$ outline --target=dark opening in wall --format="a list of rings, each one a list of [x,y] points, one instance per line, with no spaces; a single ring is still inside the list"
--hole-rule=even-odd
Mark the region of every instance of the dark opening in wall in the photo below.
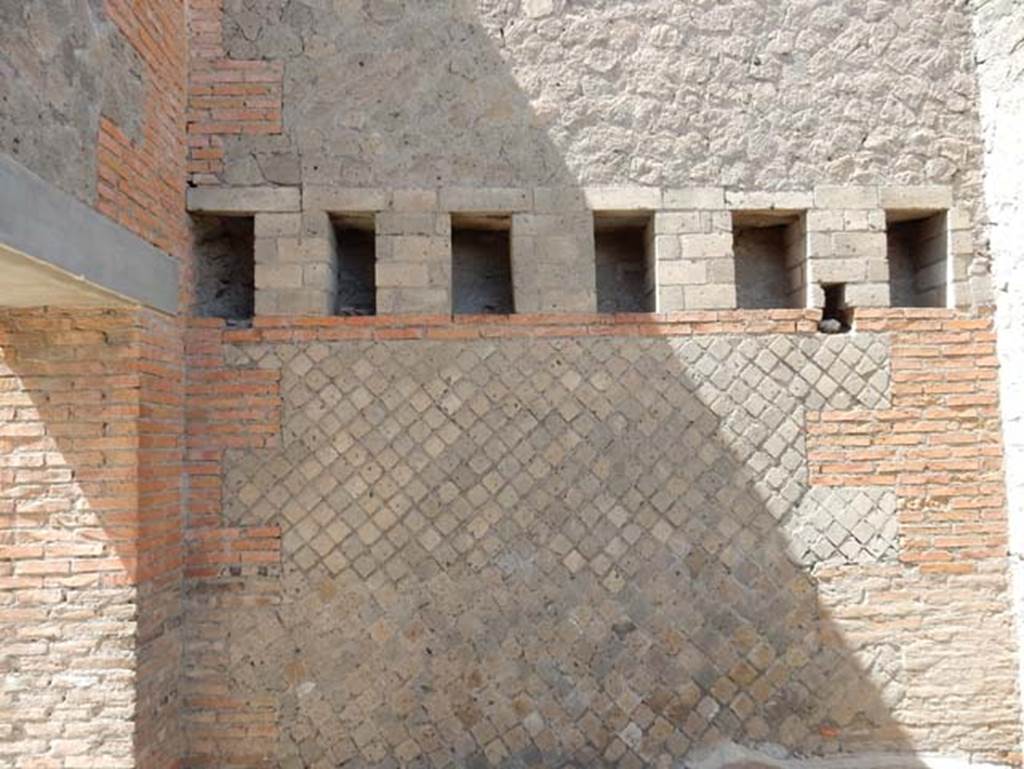
[[[803,217],[798,213],[737,211],[732,214],[737,306],[742,309],[764,309],[799,308],[805,305],[806,273],[806,230]]]
[[[253,317],[255,292],[254,223],[253,217],[234,217],[211,215],[193,215],[193,240],[195,255],[195,286],[194,313],[199,316],[224,318],[230,320],[247,320]]]
[[[511,221],[509,216],[454,214],[452,218],[452,305],[454,314],[479,314],[486,313],[509,314],[514,312],[510,237]]]
[[[597,310],[602,313],[631,312],[651,312],[655,310],[655,280],[652,215],[646,212],[632,213],[594,212],[596,266]]]
[[[337,265],[337,291],[335,309],[336,314],[349,316],[360,315],[374,315],[376,311],[376,291],[375,276],[376,262],[375,239],[375,222],[373,214],[354,214],[332,216]]]
[[[947,299],[947,280],[948,246],[946,212],[886,211],[887,250],[890,282],[890,305],[894,307],[945,307]]]
[[[845,284],[828,284],[822,286],[825,300],[821,319],[818,325],[819,332],[831,334],[844,333],[851,330],[853,322],[853,309],[847,306],[845,296]]]

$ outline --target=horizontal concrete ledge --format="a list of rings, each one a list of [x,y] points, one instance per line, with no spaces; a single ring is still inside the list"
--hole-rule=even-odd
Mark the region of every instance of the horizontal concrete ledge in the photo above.
[[[0,153],[0,244],[10,251],[22,254],[67,274],[69,278],[88,283],[132,302],[170,313],[176,312],[178,304],[179,266],[177,260],[73,197],[51,185],[8,156]],[[87,291],[90,305],[100,296],[94,291]]]
[[[259,213],[279,213],[296,212],[301,210],[301,196],[299,187],[205,187],[189,189],[187,195],[187,207],[189,212],[228,215],[249,215]]]

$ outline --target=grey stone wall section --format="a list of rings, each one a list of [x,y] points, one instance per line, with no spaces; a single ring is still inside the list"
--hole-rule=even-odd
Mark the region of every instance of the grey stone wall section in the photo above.
[[[0,3],[0,150],[54,186],[90,205],[95,201],[96,179],[95,159],[100,114],[110,117],[133,140],[140,139],[144,96],[143,65],[139,57],[105,15],[102,2],[95,0],[6,0]]]
[[[512,271],[514,303],[517,312],[595,312],[597,308],[596,267],[593,216],[589,211],[570,210],[514,214],[512,220]]]
[[[263,172],[284,162],[299,167],[303,185],[378,186],[647,184],[658,186],[719,185],[742,188],[773,189],[849,183],[954,184],[972,212],[979,198],[981,153],[968,10],[946,0],[808,3],[701,2],[681,14],[676,0],[637,3],[494,0],[455,3],[389,2],[286,3],[282,0],[228,0],[225,9],[225,43],[229,57],[286,60],[284,136],[226,138],[228,184],[275,182]]]
[[[229,364],[281,370],[284,407],[280,448],[268,451],[229,450],[225,463],[224,514],[230,525],[280,524],[283,531],[283,592],[278,605],[233,611],[225,651],[232,689],[279,702],[278,766],[351,763],[361,766],[672,766],[705,741],[727,740],[813,754],[822,749],[821,722],[887,731],[886,748],[903,749],[877,691],[899,692],[900,663],[894,660],[867,673],[826,634],[809,565],[849,561],[875,563],[889,558],[895,518],[891,491],[808,492],[803,423],[804,409],[889,407],[888,345],[884,337],[863,334],[843,337],[747,337],[518,339],[462,343],[426,342],[262,344],[226,348]],[[794,555],[786,533],[799,532],[806,547]],[[853,514],[871,524],[870,534],[851,520]]]

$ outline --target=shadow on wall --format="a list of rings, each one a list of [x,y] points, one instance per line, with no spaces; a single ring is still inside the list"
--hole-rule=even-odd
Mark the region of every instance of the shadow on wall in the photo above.
[[[851,648],[822,605],[806,561],[854,564],[892,559],[893,549],[847,551],[847,543],[811,542],[800,529],[813,518],[807,484],[803,426],[805,409],[884,406],[874,359],[885,344],[864,334],[854,338],[775,336],[639,340],[635,338],[446,342],[334,343],[309,352],[296,345],[245,345],[232,350],[233,363],[281,369],[284,408],[280,449],[227,453],[223,510],[230,525],[283,526],[283,596],[278,607],[236,610],[223,620],[231,690],[243,699],[279,701],[280,738],[274,766],[675,766],[730,743],[790,756],[879,751],[906,754],[891,766],[916,767],[911,744],[889,713],[903,695],[899,640],[881,633]],[[839,353],[861,371],[833,390],[818,366]],[[837,526],[846,509],[830,509]]]
[[[262,57],[287,59],[284,111],[287,139],[226,139],[228,181],[247,185],[262,182],[402,187],[535,185],[567,185],[565,161],[546,135],[544,122],[537,116],[481,20],[482,12],[500,37],[508,10],[503,3],[454,2],[378,0],[343,2],[323,8],[277,0],[239,0],[225,17],[225,46],[233,58]]]
[[[0,619],[0,665],[6,681],[0,707],[9,717],[1,746],[25,763],[73,762],[158,769],[178,765],[185,741],[180,730],[181,586],[181,367],[175,352],[174,321],[154,313],[126,310],[40,308],[0,311],[0,595],[7,610]]]
[[[775,337],[668,340],[606,339],[356,343],[242,346],[228,351],[234,365],[281,368],[284,409],[280,450],[228,450],[225,460],[224,517],[228,526],[280,525],[284,534],[280,605],[223,609],[209,596],[241,590],[236,581],[193,583],[188,614],[203,653],[188,660],[189,674],[223,673],[235,698],[277,704],[279,737],[267,766],[668,767],[732,743],[787,756],[882,751],[900,755],[890,766],[920,767],[910,742],[892,716],[906,678],[897,647],[886,641],[848,643],[821,603],[807,559],[890,560],[895,550],[814,553],[795,547],[798,511],[809,499],[803,417],[806,408],[882,407],[889,394],[851,371],[846,382],[808,375],[823,346],[850,351],[862,368],[885,368],[864,335],[837,339]],[[538,184],[579,188],[469,3],[375,1],[345,4],[328,25],[306,6],[287,6],[326,36],[338,25],[345,51],[300,57],[287,66],[285,122],[296,129],[305,184]],[[223,765],[214,740],[193,751],[194,766]],[[824,511],[835,518],[843,512],[841,495]],[[580,200],[570,194],[552,204],[575,208]]]

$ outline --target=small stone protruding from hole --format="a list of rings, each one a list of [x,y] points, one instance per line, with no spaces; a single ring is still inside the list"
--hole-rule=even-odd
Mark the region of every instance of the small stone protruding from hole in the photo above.
[[[845,301],[845,284],[822,285],[825,297],[824,306],[821,319],[818,324],[818,329],[821,333],[830,334],[838,334],[848,332],[852,325],[852,309],[847,307]]]

